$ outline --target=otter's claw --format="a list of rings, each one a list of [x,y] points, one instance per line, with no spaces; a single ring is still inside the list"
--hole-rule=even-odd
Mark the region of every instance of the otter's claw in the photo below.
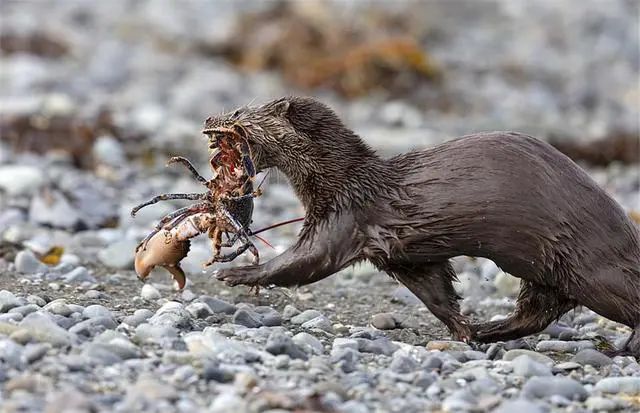
[[[215,271],[212,276],[221,281],[224,281],[227,285],[232,286],[240,285],[257,286],[264,285],[262,276],[256,270],[258,266],[249,266],[245,267],[228,268]]]

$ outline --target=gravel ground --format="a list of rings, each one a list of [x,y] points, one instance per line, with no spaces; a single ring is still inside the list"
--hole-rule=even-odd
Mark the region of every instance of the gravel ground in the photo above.
[[[244,287],[228,288],[200,267],[212,252],[204,238],[195,239],[184,267],[189,277],[185,290],[177,293],[167,273],[157,269],[143,286],[132,271],[133,249],[158,218],[182,203],[164,203],[142,210],[134,220],[128,215],[132,206],[160,192],[191,192],[200,189],[181,169],[163,167],[169,154],[191,156],[201,171],[206,171],[204,142],[198,134],[204,116],[236,105],[292,92],[274,72],[241,75],[222,61],[200,55],[184,45],[199,39],[224,36],[239,6],[234,2],[219,3],[216,10],[199,7],[199,2],[182,2],[168,13],[160,2],[60,2],[45,8],[35,3],[3,3],[3,25],[23,34],[45,29],[67,42],[72,51],[56,59],[25,53],[2,55],[0,116],[30,116],[32,150],[24,151],[4,139],[0,144],[0,410],[4,412],[186,411],[227,412],[498,412],[503,413],[640,411],[640,364],[632,357],[608,357],[604,353],[627,338],[630,330],[580,307],[539,334],[510,342],[479,346],[450,341],[447,331],[406,288],[364,264],[312,285],[293,290],[275,288],[254,294]],[[433,54],[451,77],[445,94],[461,98],[451,113],[432,112],[406,101],[389,102],[377,95],[348,103],[325,91],[318,92],[364,137],[384,154],[400,152],[473,130],[512,128],[546,137],[560,130],[572,139],[600,137],[619,129],[637,133],[637,92],[626,88],[637,81],[638,59],[637,39],[613,49],[605,47],[638,30],[632,2],[590,2],[578,9],[569,2],[504,2],[493,2],[480,14],[470,5],[456,15],[436,1],[442,21],[430,21],[445,40],[433,46]],[[479,321],[506,316],[512,309],[519,282],[487,260],[462,257],[455,260],[463,311]],[[592,177],[628,211],[640,211],[640,165],[613,164],[588,170]],[[283,177],[273,173],[256,205],[254,229],[304,214]],[[56,150],[32,130],[48,130],[42,119],[58,118],[93,123],[102,107],[112,112],[114,128],[98,128],[88,146],[68,146],[70,127]],[[292,244],[300,225],[290,225],[264,234],[276,250],[258,245],[265,261]],[[529,62],[519,73],[523,83],[505,80],[503,71],[513,61]],[[575,98],[588,95],[593,106],[573,111]],[[469,23],[470,34],[452,34],[453,23]],[[597,83],[590,83],[594,73],[602,74]],[[494,42],[509,34],[514,41]],[[231,265],[247,264],[242,256]],[[548,41],[563,45],[549,49]]]

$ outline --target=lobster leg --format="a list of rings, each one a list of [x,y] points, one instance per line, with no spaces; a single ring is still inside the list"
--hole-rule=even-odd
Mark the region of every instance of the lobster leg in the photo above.
[[[259,252],[255,246],[249,238],[249,234],[245,228],[223,207],[222,211],[230,224],[236,229],[237,233],[244,243],[238,250],[243,250],[238,255],[247,250],[248,248],[254,257],[253,262],[254,265],[259,262]]]
[[[205,193],[174,193],[172,194],[161,194],[143,203],[138,205],[131,210],[131,215],[134,216],[141,209],[147,206],[157,203],[161,201],[181,199],[182,200],[202,200],[206,198],[207,194]]]
[[[215,262],[228,262],[232,261],[247,250],[247,249],[251,249],[251,247],[255,248],[255,247],[251,241],[247,241],[249,242],[246,242],[241,246],[234,252],[226,255],[218,256],[214,258]]]
[[[168,159],[167,166],[172,164],[177,163],[181,164],[186,167],[195,179],[206,186],[208,182],[206,179],[199,174],[191,162],[187,158],[178,156]]]
[[[144,251],[148,242],[153,236],[163,228],[166,224],[175,219],[179,222],[185,218],[189,215],[193,215],[195,213],[205,211],[208,209],[209,205],[208,203],[199,203],[188,207],[181,208],[163,217],[150,233],[146,236],[136,248],[136,252],[142,247]],[[174,226],[178,224],[175,221]],[[185,217],[180,216],[185,215]]]

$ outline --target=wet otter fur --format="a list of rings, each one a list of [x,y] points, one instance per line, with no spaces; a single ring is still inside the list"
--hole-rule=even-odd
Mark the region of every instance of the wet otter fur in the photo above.
[[[383,159],[343,124],[331,109],[312,98],[290,97],[207,119],[206,128],[241,126],[246,133],[258,171],[274,167],[285,173],[306,210],[305,222],[297,242],[285,252],[264,264],[219,270],[216,276],[230,284],[293,286],[313,283],[359,261],[368,260],[406,286],[448,327],[455,339],[488,342],[513,339],[535,333],[580,304],[611,320],[624,324],[634,329],[623,351],[640,357],[640,237],[637,229],[621,208],[580,167],[548,144],[529,136],[512,132],[479,133],[458,138],[430,148]],[[514,313],[504,320],[474,324],[461,314],[453,284],[457,277],[448,259],[461,255],[490,258],[506,272],[521,279],[521,288]]]

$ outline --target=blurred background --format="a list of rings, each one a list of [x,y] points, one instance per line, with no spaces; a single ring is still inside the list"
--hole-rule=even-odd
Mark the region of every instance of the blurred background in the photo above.
[[[232,1],[93,1],[23,2],[1,1],[0,50],[0,231],[5,242],[31,241],[35,248],[51,244],[74,245],[69,233],[101,229],[98,245],[129,239],[118,254],[130,256],[129,249],[171,205],[156,207],[133,222],[128,214],[133,205],[154,194],[170,191],[185,192],[198,189],[183,171],[163,168],[169,155],[186,155],[203,167],[207,151],[200,131],[205,117],[252,102],[258,103],[287,94],[313,95],[331,105],[347,124],[384,155],[425,147],[470,132],[507,129],[528,133],[551,142],[585,167],[631,213],[640,208],[638,186],[640,80],[639,3],[633,0],[589,0],[377,1],[342,2],[338,1],[262,2]],[[301,215],[302,209],[277,174],[259,203],[256,220],[260,224]],[[41,227],[65,230],[39,236]],[[108,266],[130,266],[130,262],[108,262]]]

